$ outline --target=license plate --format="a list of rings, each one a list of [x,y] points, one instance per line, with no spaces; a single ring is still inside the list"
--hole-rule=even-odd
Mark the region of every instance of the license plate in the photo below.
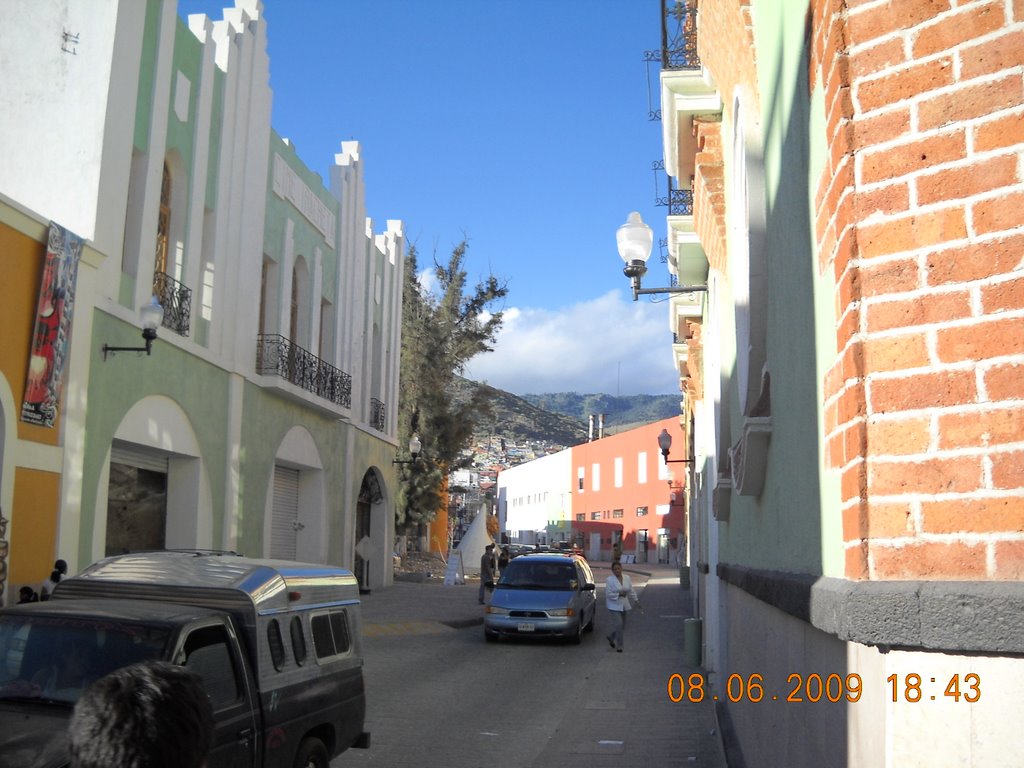
[[[535,626],[533,623],[525,622],[519,622],[517,628],[519,632],[532,632],[535,630]]]

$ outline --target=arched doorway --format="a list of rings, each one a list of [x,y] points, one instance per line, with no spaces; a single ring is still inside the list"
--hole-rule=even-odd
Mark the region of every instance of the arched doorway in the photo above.
[[[327,556],[326,541],[326,495],[323,465],[318,447],[311,433],[303,426],[294,426],[283,437],[278,447],[271,470],[267,490],[264,527],[265,556],[275,559],[296,560],[303,562],[324,562]]]
[[[373,537],[374,511],[382,509],[384,499],[379,476],[371,469],[364,474],[357,499],[355,521],[355,547],[354,572],[361,589],[369,589],[371,581],[370,576],[370,561],[374,553],[382,551],[380,546],[374,546]]]
[[[196,433],[186,412],[173,400],[161,395],[151,395],[135,403],[127,412],[114,433],[103,468],[98,477],[94,526],[91,534],[93,558],[155,548],[221,548],[220,534],[214,532],[212,491]]]
[[[116,440],[112,442],[109,469],[107,515],[104,557],[139,551],[166,549],[167,545],[167,503],[170,460],[167,452]]]

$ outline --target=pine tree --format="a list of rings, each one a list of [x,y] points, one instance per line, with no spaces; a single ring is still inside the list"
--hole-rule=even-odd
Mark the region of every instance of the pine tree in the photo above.
[[[489,352],[502,323],[502,311],[490,312],[489,307],[507,296],[507,286],[490,274],[466,296],[467,276],[463,266],[468,245],[464,240],[453,251],[447,264],[434,263],[434,277],[438,285],[436,294],[426,293],[420,284],[416,248],[411,246],[406,257],[403,302],[398,435],[401,445],[406,445],[413,434],[418,435],[422,444],[421,458],[417,463],[400,465],[400,486],[397,504],[397,528],[407,530],[433,519],[437,511],[445,507],[444,481],[464,449],[470,445],[475,423],[490,414],[488,388],[477,388],[472,398],[460,404],[454,401],[454,380],[475,355]]]

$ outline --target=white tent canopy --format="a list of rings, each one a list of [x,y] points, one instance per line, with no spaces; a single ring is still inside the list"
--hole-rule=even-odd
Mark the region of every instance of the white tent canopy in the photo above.
[[[495,543],[487,531],[486,522],[486,513],[481,511],[474,519],[455,550],[461,552],[464,569],[466,573],[479,574],[480,570],[480,560],[484,553],[487,544]]]

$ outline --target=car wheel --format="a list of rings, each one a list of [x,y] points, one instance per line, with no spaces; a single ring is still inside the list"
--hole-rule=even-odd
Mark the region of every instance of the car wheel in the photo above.
[[[594,631],[595,622],[596,614],[596,609],[592,613],[589,621],[584,628],[584,631],[590,633]]]
[[[583,627],[582,618],[577,624],[574,632],[570,638],[570,642],[575,645],[579,645],[581,643],[583,631]]]
[[[318,739],[313,737],[309,737],[301,741],[294,764],[295,768],[329,768],[329,756],[325,745]]]
[[[498,641],[498,634],[487,630],[484,630],[485,641],[491,643]]]

